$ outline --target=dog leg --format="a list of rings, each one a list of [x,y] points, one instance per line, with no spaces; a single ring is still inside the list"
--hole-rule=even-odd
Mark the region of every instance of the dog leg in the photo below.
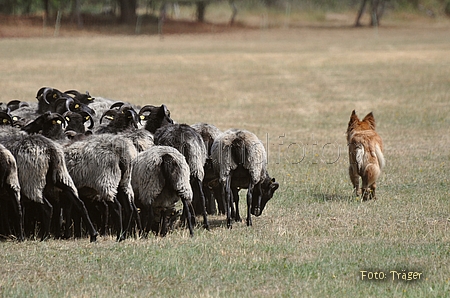
[[[357,196],[361,195],[361,190],[359,184],[359,175],[358,175],[356,167],[354,165],[350,165],[349,168],[349,174],[351,181],[352,182],[355,194]]]

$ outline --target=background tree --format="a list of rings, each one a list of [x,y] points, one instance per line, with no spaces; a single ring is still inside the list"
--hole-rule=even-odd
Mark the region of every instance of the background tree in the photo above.
[[[370,25],[373,26],[378,26],[380,22],[382,16],[384,12],[385,6],[385,0],[370,0],[370,5],[371,5],[370,11],[371,21]],[[369,0],[362,0],[361,6],[358,12],[355,24],[355,26],[361,26],[360,20],[365,10],[367,3]],[[415,1],[417,0],[412,0]]]
[[[120,9],[120,15],[119,20],[123,23],[134,23],[136,19],[137,15],[136,16],[137,1],[135,0],[118,0]]]

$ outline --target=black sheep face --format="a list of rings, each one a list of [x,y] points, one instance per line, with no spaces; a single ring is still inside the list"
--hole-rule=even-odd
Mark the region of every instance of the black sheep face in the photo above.
[[[170,112],[164,104],[159,107],[151,106],[145,106],[140,110],[139,114],[142,120],[146,120],[145,129],[149,131],[154,134],[158,128],[160,128],[169,124],[173,124],[173,120],[170,117]],[[144,115],[148,112],[151,112],[147,115]]]
[[[66,122],[67,120],[67,125],[65,131],[75,131],[73,132],[84,134],[86,130],[85,124],[86,120],[91,122],[89,128],[89,129],[93,128],[93,121],[91,116],[87,113],[82,112],[81,114],[73,112],[67,112],[63,115]]]
[[[251,214],[257,217],[261,215],[268,201],[273,197],[274,193],[279,187],[279,183],[275,182],[275,178],[266,177],[260,184],[260,188],[256,186],[253,193],[252,198]]]
[[[64,131],[62,126],[66,124],[64,119],[60,114],[47,112],[37,118],[32,122],[23,127],[22,130],[29,134],[40,133],[46,137],[54,140],[65,139]]]

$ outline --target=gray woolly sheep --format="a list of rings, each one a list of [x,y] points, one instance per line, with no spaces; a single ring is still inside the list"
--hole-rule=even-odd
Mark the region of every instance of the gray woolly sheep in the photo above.
[[[194,196],[193,199],[194,204],[198,203],[201,207],[200,213],[203,215],[203,227],[209,230],[209,226],[207,218],[206,205],[202,184],[204,176],[204,166],[206,162],[206,149],[200,135],[192,128],[188,125],[184,124],[169,124],[158,129],[154,135],[155,141],[155,145],[168,146],[176,148],[185,158],[190,168],[191,184]]]
[[[190,126],[198,133],[199,133],[203,140],[207,151],[207,157],[206,162],[204,168],[203,191],[205,195],[206,205],[207,210],[208,214],[216,214],[217,212],[215,201],[218,203],[219,213],[225,214],[225,207],[223,206],[221,193],[220,190],[220,186],[216,183],[214,181],[218,180],[218,175],[214,172],[213,163],[211,157],[211,148],[214,141],[222,132],[218,128],[211,124],[205,123],[197,123]],[[197,210],[198,206],[194,206],[194,210]],[[214,194],[211,193],[212,190]]]
[[[185,157],[190,168],[191,176],[191,185],[194,195],[193,199],[194,203],[200,202],[204,228],[209,229],[209,223],[208,225],[205,199],[202,186],[202,182],[204,177],[204,167],[206,160],[206,149],[200,135],[191,127],[185,124],[173,124],[173,121],[170,117],[170,112],[164,104],[159,107],[145,105],[139,112],[140,117],[147,121],[144,128],[154,134],[155,145],[171,146],[179,150]]]
[[[219,175],[219,181],[222,188],[222,195],[224,203],[226,207],[227,223],[228,228],[232,228],[232,220],[233,198],[236,205],[236,211],[234,219],[240,221],[239,209],[238,205],[239,201],[238,190],[244,188],[248,189],[247,196],[247,226],[252,225],[251,215],[260,216],[265,207],[266,203],[271,199],[275,191],[279,186],[275,179],[270,177],[267,171],[267,160],[265,148],[260,140],[252,133],[245,130],[232,129],[226,131],[217,137],[212,146],[212,157],[216,173]]]
[[[166,146],[154,146],[148,150],[140,153],[135,161],[132,174],[132,186],[135,194],[136,202],[142,206],[143,218],[147,217],[146,233],[150,230],[155,217],[154,211],[160,210],[161,223],[159,227],[153,230],[159,231],[161,235],[165,235],[167,231],[167,210],[172,211],[176,202],[181,199],[183,206],[183,212],[187,217],[189,231],[192,237],[193,233],[191,215],[189,208],[193,195],[190,183],[190,169],[184,157],[179,151],[172,147]]]
[[[122,207],[125,208],[125,223],[130,223],[132,218],[137,218],[137,210],[134,204],[134,196],[131,184],[131,179],[132,161],[137,157],[137,151],[131,140],[120,135],[103,134],[101,135],[93,135],[83,140],[72,143],[64,149],[65,153],[68,170],[76,186],[83,197],[95,197],[99,200],[107,203],[110,209],[117,232],[117,240],[120,241],[124,239],[122,216]]]
[[[21,198],[24,203],[24,217],[26,217],[27,207],[28,203],[37,204],[42,211],[42,232],[41,239],[43,240],[49,236],[52,210],[52,206],[44,195],[44,189],[49,190],[59,189],[63,192],[61,197],[67,197],[81,212],[83,218],[89,230],[91,242],[96,241],[97,233],[92,224],[86,210],[85,206],[78,196],[78,192],[67,170],[63,151],[60,145],[41,135],[28,135],[13,127],[4,125],[0,127],[0,143],[4,145],[15,157],[18,168],[18,172],[19,182],[21,186]],[[0,112],[1,123],[12,124],[12,118],[7,114]]]
[[[23,241],[23,224],[22,211],[20,199],[20,188],[16,160],[9,150],[8,150],[2,145],[0,145],[0,197],[5,197],[9,199],[9,201],[2,201],[1,213],[4,224],[4,234],[10,234],[9,217],[7,213],[8,207],[8,203],[11,203],[14,214],[13,217],[15,237],[20,241]]]

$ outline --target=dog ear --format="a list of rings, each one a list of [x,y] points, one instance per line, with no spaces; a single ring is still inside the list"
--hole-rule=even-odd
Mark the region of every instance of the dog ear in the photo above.
[[[372,112],[370,112],[370,113],[366,115],[362,122],[364,122],[368,124],[374,131],[376,126],[375,122],[375,119]]]
[[[360,121],[357,115],[356,114],[355,110],[353,110],[351,116],[350,115],[350,120],[348,125],[351,126],[353,123],[358,122]]]

